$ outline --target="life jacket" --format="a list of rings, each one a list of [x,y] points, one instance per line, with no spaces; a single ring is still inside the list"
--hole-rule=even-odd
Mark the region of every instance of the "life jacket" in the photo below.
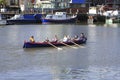
[[[36,41],[32,38],[30,38],[30,42],[34,42]]]

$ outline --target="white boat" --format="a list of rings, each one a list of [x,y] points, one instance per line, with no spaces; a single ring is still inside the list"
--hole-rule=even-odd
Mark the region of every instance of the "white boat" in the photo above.
[[[6,23],[7,25],[6,20],[3,20],[1,14],[0,15],[0,25],[6,25]]]
[[[75,23],[77,19],[77,15],[73,15],[71,16],[66,14],[68,13],[64,12],[57,12],[54,14],[50,14],[46,15],[46,17],[45,18],[41,18],[42,23]]]
[[[106,11],[102,14],[105,16],[106,16],[106,22],[107,24],[118,23],[120,22],[119,19],[120,21],[120,11],[118,10],[108,10],[110,11]]]

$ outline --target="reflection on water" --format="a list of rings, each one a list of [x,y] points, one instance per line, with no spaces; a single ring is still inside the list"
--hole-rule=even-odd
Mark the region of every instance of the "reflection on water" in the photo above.
[[[119,27],[119,24],[104,24],[104,27],[113,27],[114,28]]]
[[[29,68],[26,69],[15,71],[14,70],[9,72],[0,74],[0,80],[52,80],[52,76],[49,72],[49,69],[46,69],[42,68],[38,70],[37,68],[27,69]]]
[[[38,69],[34,67],[35,68],[29,69],[24,69],[20,71],[11,71],[4,74],[5,73],[0,74],[0,80],[44,80],[42,79],[47,80],[119,80],[120,78],[120,70],[115,69],[111,68],[102,68],[90,67],[87,69],[76,69],[64,67],[65,68],[61,67],[43,67],[45,68],[41,67],[40,70],[38,67]]]
[[[119,71],[120,71],[120,70],[114,70],[109,68],[102,68],[90,67],[87,69],[70,69],[72,68],[58,69],[59,68],[55,69],[57,68],[53,69],[56,71],[53,71],[55,76],[54,75],[54,80],[119,80],[120,76],[119,77],[120,73]]]
[[[120,58],[119,60],[120,54],[119,55],[120,50],[119,49],[120,45],[118,44],[120,40],[120,29],[119,24],[115,25],[115,24],[111,25],[10,25],[2,27],[0,27],[0,57],[0,80],[120,80]],[[62,50],[56,50],[58,49],[52,47],[50,48],[36,48],[24,49],[22,48],[24,41],[24,40],[28,40],[31,35],[34,35],[36,41],[43,41],[47,36],[51,40],[56,33],[61,40],[65,34],[69,34],[71,36],[78,35],[82,32],[83,32],[85,33],[88,39],[87,44],[83,45],[86,48],[81,48],[79,47],[76,49],[70,47],[66,47],[66,46],[62,47],[61,46]]]

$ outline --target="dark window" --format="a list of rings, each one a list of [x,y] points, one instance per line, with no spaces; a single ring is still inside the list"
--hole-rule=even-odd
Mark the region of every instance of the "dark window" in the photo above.
[[[10,0],[10,4],[13,5],[18,5],[19,4],[19,0]]]

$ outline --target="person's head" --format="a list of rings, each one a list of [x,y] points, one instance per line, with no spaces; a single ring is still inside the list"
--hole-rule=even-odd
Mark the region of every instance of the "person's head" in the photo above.
[[[64,37],[67,37],[67,35],[64,35]]]
[[[57,37],[57,35],[54,36]]]
[[[78,38],[78,35],[75,35],[75,38]]]
[[[31,36],[31,38],[34,38],[34,36]]]
[[[84,36],[84,33],[81,33],[80,36]]]

